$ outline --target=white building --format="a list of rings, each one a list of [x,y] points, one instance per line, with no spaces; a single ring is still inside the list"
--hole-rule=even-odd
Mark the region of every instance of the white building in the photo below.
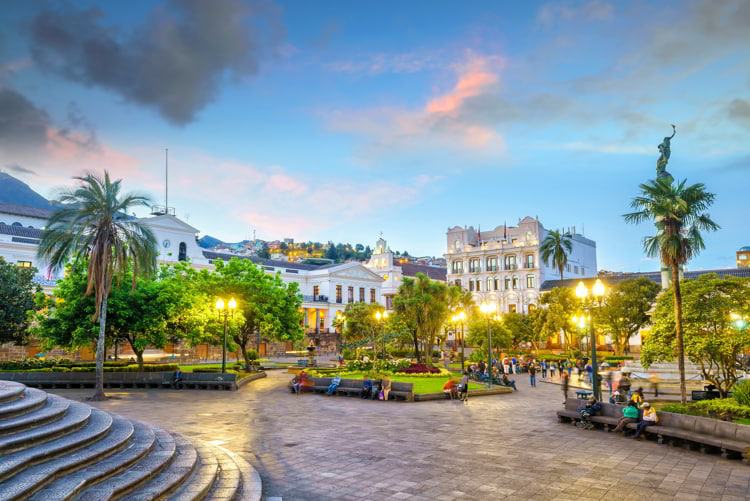
[[[527,313],[539,305],[540,285],[547,280],[560,279],[559,271],[540,259],[539,248],[549,231],[536,219],[527,216],[515,227],[502,225],[489,232],[480,232],[471,227],[454,227],[447,230],[447,250],[445,256],[448,268],[446,279],[473,293],[475,304],[487,301],[496,304],[499,313],[516,312]],[[595,242],[576,233],[574,228],[571,237],[573,248],[568,257],[568,264],[564,273],[565,278],[576,278],[595,277],[597,273],[596,248]]]
[[[442,267],[423,265],[408,262],[395,257],[384,239],[380,238],[375,244],[375,248],[370,259],[365,265],[368,269],[382,277],[382,294],[384,298],[384,304],[387,309],[392,309],[392,298],[397,295],[404,276],[413,277],[420,273],[422,273],[434,280],[446,281],[446,269]]]

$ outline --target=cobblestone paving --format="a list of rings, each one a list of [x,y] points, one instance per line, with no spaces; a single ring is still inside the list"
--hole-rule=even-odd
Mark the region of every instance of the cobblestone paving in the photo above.
[[[290,375],[276,371],[236,392],[149,390],[109,393],[121,399],[95,404],[100,408],[198,438],[239,453],[257,469],[262,479],[264,499],[303,500],[493,500],[500,499],[547,500],[689,500],[693,499],[750,500],[750,468],[741,462],[665,445],[622,438],[619,434],[579,430],[570,424],[558,424],[554,412],[561,407],[562,397],[559,386],[543,384],[531,389],[522,375],[517,376],[521,391],[511,394],[475,398],[467,404],[445,401],[414,403],[363,401],[354,398],[311,395],[293,396],[285,388]],[[83,400],[92,390],[54,390],[69,398]]]

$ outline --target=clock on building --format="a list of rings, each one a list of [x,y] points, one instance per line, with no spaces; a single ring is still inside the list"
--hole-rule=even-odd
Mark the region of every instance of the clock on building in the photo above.
[[[171,244],[170,240],[166,239],[162,242],[163,247],[165,248],[169,248]]]

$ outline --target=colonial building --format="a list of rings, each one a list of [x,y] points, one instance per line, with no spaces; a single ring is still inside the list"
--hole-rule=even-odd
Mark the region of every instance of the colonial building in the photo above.
[[[447,230],[447,248],[445,256],[447,264],[447,280],[473,293],[475,305],[485,302],[494,303],[500,313],[516,312],[527,313],[538,306],[540,297],[540,285],[547,280],[560,278],[559,271],[541,260],[538,250],[549,232],[537,219],[526,217],[514,227],[502,225],[489,232],[481,232],[471,227],[454,227]],[[595,277],[597,273],[596,246],[595,242],[575,232],[574,227],[571,236],[572,250],[568,255],[568,263],[564,272],[564,278],[576,278]]]
[[[750,246],[746,246],[741,248],[736,253],[736,262],[737,268],[750,268]]]
[[[381,237],[376,243],[370,260],[364,265],[383,279],[382,287],[383,303],[388,310],[392,309],[392,300],[398,293],[404,277],[413,277],[421,272],[433,280],[446,281],[446,269],[443,267],[412,263],[395,257],[393,253],[388,246],[386,241]]]

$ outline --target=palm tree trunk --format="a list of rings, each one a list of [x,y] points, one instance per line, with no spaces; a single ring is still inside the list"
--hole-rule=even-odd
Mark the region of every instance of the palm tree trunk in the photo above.
[[[105,289],[101,303],[99,319],[100,328],[96,352],[96,373],[95,394],[89,399],[95,401],[100,401],[106,399],[103,386],[103,370],[105,343],[105,335],[108,293],[108,288],[104,285]]]
[[[680,395],[682,405],[686,405],[685,361],[684,360],[684,342],[682,324],[682,302],[679,279],[679,264],[672,264],[672,278],[674,295],[675,322],[678,353],[678,368],[680,380]]]

